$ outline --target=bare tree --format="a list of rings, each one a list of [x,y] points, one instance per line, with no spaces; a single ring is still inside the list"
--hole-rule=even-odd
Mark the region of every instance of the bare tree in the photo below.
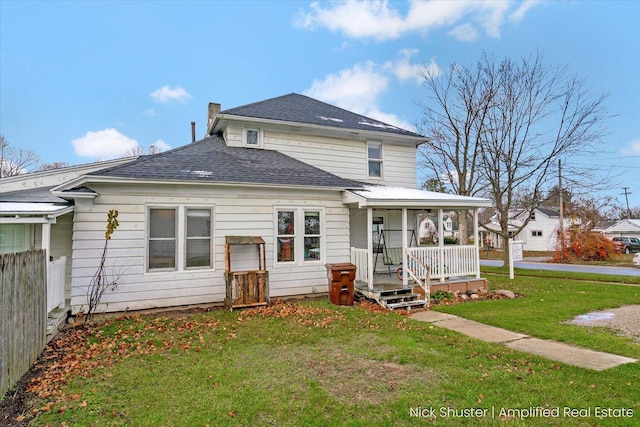
[[[122,158],[128,157],[132,157],[146,155],[151,155],[159,153],[162,151],[161,147],[155,144],[152,144],[147,147],[136,146],[127,150],[122,153]]]
[[[606,95],[591,97],[578,77],[568,75],[565,68],[545,67],[539,54],[530,59],[497,61],[484,53],[474,68],[453,65],[446,76],[439,77],[425,71],[423,75],[431,101],[424,109],[423,132],[433,138],[431,144],[422,146],[420,163],[440,176],[450,176],[450,184],[456,194],[468,196],[484,196],[493,199],[500,223],[500,229],[495,230],[505,241],[512,234],[516,235],[529,223],[530,213],[542,203],[548,190],[558,182],[558,161],[563,163],[563,175],[569,179],[573,187],[579,183],[593,183],[593,179],[584,178],[590,171],[571,169],[567,160],[578,154],[584,155],[595,148],[604,136],[603,121],[607,117],[605,107]],[[515,210],[526,220],[515,230],[509,228],[509,219]],[[509,255],[505,250],[505,262]]]
[[[65,162],[54,162],[52,163],[46,163],[41,165],[38,170],[41,171],[46,171],[55,170],[67,167],[69,166],[69,164]]]
[[[516,208],[527,214],[522,224],[511,230],[515,236],[530,222],[531,214],[544,200],[543,196],[549,187],[557,183],[560,163],[578,154],[585,155],[601,141],[604,134],[602,123],[606,117],[604,103],[607,95],[591,97],[584,88],[584,84],[574,76],[568,76],[564,68],[551,68],[544,65],[540,56],[517,62],[507,59],[497,63],[485,56],[483,60],[490,79],[496,81],[498,90],[493,98],[493,105],[487,117],[489,124],[481,142],[482,172],[489,185],[490,192],[500,218],[500,230],[496,230],[505,241],[511,236],[508,226],[510,213]],[[567,177],[584,177],[583,171],[564,169],[562,174]],[[509,253],[505,250],[505,263]]]
[[[445,181],[456,195],[475,196],[482,188],[482,175],[478,169],[480,165],[480,142],[488,124],[487,120],[495,90],[492,83],[485,80],[486,76],[480,64],[474,69],[454,64],[449,69],[447,73],[441,76],[430,67],[424,67],[420,73],[429,96],[429,102],[422,105],[423,117],[419,127],[420,132],[430,137],[429,142],[421,146],[418,153],[420,165],[434,172],[437,179]],[[460,220],[461,243],[467,243],[466,220]]]
[[[0,134],[0,178],[18,175],[29,172],[37,166],[40,160],[39,156],[32,150],[25,150],[21,148],[16,148],[11,146],[8,140],[5,139],[4,135]]]

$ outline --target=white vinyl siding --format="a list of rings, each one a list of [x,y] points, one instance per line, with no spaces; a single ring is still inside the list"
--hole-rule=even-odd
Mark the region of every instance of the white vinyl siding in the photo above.
[[[262,148],[279,151],[294,158],[346,179],[368,181],[367,142],[362,140],[329,137],[314,135],[302,135],[276,131],[262,130]],[[416,146],[392,143],[383,141],[384,161],[383,179],[375,178],[370,181],[380,184],[410,188],[417,188],[416,156]],[[243,147],[243,127],[228,126],[224,135],[227,146]]]
[[[119,275],[117,288],[105,292],[99,311],[120,311],[193,304],[222,303],[225,297],[225,259],[224,244],[226,235],[262,236],[266,243],[271,296],[275,298],[328,291],[325,264],[349,261],[349,210],[342,204],[340,191],[255,189],[250,187],[219,187],[204,185],[139,185],[134,188],[127,186],[127,194],[120,186],[92,183],[90,187],[100,194],[93,206],[76,206],[73,230],[74,235],[71,307],[76,312],[86,308],[86,289],[99,264],[104,244],[104,230],[108,209],[117,209],[119,213],[119,225],[108,244],[107,265],[111,271]],[[146,257],[147,219],[149,207],[194,208],[212,207],[212,268],[177,269],[169,271],[147,271]],[[321,242],[322,260],[297,263],[275,263],[275,251],[274,208],[288,206],[313,211],[322,210],[324,227]],[[256,268],[254,253],[247,253],[246,259],[233,257],[234,268]],[[178,215],[178,237],[184,235],[186,224]],[[180,251],[177,264],[186,263]],[[184,245],[185,239],[178,238],[178,245]]]

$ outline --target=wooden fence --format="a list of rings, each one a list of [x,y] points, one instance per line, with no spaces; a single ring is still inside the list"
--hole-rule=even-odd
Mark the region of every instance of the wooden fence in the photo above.
[[[46,254],[44,250],[17,253],[0,255],[0,396],[13,386],[30,367],[46,346],[47,304],[46,291],[47,269]]]

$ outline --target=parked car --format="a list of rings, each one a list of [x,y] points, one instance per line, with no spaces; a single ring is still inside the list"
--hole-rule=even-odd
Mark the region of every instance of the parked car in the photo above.
[[[633,260],[633,264],[638,267],[640,267],[640,253],[638,253],[634,256]]]
[[[628,254],[634,252],[640,252],[640,239],[633,237],[613,237],[612,240],[617,250],[623,253]]]

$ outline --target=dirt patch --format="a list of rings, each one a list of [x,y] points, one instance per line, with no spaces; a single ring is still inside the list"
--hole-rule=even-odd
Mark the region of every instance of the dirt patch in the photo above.
[[[633,338],[636,343],[640,344],[640,305],[630,305],[612,309],[592,312],[577,316],[569,322],[574,325],[594,327],[606,327],[614,329],[623,335]]]

